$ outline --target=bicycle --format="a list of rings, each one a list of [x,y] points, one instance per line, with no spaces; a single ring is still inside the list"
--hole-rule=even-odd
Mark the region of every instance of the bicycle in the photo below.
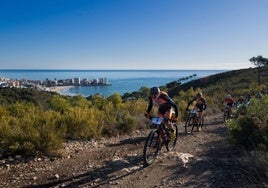
[[[164,119],[160,117],[148,117],[151,121],[151,125],[150,126],[152,129],[148,135],[145,142],[143,151],[143,155],[144,161],[147,166],[153,163],[157,156],[163,145],[166,147],[167,151],[172,151],[174,148],[176,144],[178,136],[178,126],[175,122],[171,122],[174,130],[174,133],[168,133],[169,131],[167,127],[166,127],[164,123]],[[168,138],[169,134],[174,134],[174,138],[169,140]]]
[[[223,122],[226,123],[229,118],[230,120],[231,115],[230,117],[230,107],[228,106],[226,106],[224,110],[223,117]]]
[[[196,127],[199,132],[203,127],[203,120],[204,122],[203,117],[200,122],[200,117],[199,117],[197,112],[199,112],[195,109],[191,109],[193,110],[187,109],[185,110],[189,111],[189,114],[186,120],[185,125],[185,133],[187,134],[191,134],[193,131],[195,127]]]
[[[227,123],[227,121],[232,119],[233,117],[233,120],[236,116],[236,112],[238,107],[237,105],[232,105],[234,106],[226,106],[223,113],[223,122],[226,123]]]

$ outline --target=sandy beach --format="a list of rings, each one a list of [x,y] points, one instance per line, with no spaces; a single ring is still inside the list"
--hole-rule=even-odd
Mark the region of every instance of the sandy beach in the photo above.
[[[47,88],[48,90],[49,91],[58,93],[62,95],[66,95],[65,92],[71,88],[75,86],[53,86],[55,87],[51,87]]]

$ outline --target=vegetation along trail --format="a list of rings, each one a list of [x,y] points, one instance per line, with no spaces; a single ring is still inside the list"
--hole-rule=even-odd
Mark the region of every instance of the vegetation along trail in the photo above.
[[[89,97],[75,96],[71,97],[63,96],[53,92],[40,92],[34,89],[0,88],[0,187],[135,187],[188,187],[192,188],[199,187],[268,187],[268,157],[267,153],[268,145],[268,127],[267,123],[268,105],[268,65],[255,68],[243,69],[218,74],[181,84],[178,80],[161,87],[161,90],[167,91],[179,106],[179,137],[174,151],[167,152],[164,146],[155,162],[149,166],[145,167],[143,161],[143,149],[146,137],[149,131],[146,119],[143,115],[147,105],[148,88],[143,87],[137,92],[129,93],[123,96],[115,94],[107,98],[98,95]],[[191,135],[184,134],[185,111],[188,101],[200,91],[205,95],[208,106],[205,113],[205,124],[201,132],[195,131]],[[241,96],[250,96],[250,106],[245,105],[235,112],[235,118],[225,124],[223,122],[223,108],[222,101],[228,92],[237,99]],[[255,97],[261,92],[263,94],[262,98]]]
[[[206,123],[204,129],[200,132],[195,131],[192,135],[185,135],[182,123],[179,127],[179,138],[175,150],[167,153],[163,147],[156,161],[150,166],[144,167],[142,159],[143,144],[148,131],[141,132],[137,131],[132,137],[127,136],[107,140],[84,142],[72,141],[64,144],[64,148],[61,152],[63,157],[51,159],[45,158],[36,158],[27,163],[14,163],[1,165],[1,187],[241,187],[246,184],[244,177],[246,173],[242,163],[238,160],[236,151],[231,148],[226,139],[226,126],[222,123],[221,114],[217,116],[206,118]],[[14,160],[20,160],[15,158]]]

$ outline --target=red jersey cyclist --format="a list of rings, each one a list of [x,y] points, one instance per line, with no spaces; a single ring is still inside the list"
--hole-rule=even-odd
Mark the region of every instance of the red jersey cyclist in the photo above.
[[[230,96],[232,95],[228,94],[224,101],[222,102],[223,103],[221,104],[226,103],[226,108],[228,108],[229,115],[233,114],[232,113],[232,112],[231,108],[235,105],[235,100]]]
[[[164,121],[167,125],[171,132],[175,132],[174,131],[172,127],[171,121],[177,121],[178,119],[178,108],[174,101],[170,98],[166,92],[160,91],[161,90],[157,87],[152,87],[150,90],[149,103],[145,116],[149,118],[153,105],[154,104],[158,105],[158,112],[157,116],[160,117],[164,118]],[[173,118],[172,116],[172,112],[173,112],[172,108],[173,108],[175,112],[175,116]]]
[[[199,119],[199,123],[203,124],[204,123],[203,112],[206,108],[207,106],[206,101],[201,92],[198,92],[194,98],[188,103],[187,109],[187,111],[189,107],[194,101],[196,102],[195,105],[195,109],[197,110]],[[201,128],[199,125],[199,130],[200,132]]]

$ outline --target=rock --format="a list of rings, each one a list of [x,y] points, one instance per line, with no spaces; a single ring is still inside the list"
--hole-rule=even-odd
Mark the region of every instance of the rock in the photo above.
[[[54,177],[57,179],[59,179],[61,177],[57,174],[56,173]]]

